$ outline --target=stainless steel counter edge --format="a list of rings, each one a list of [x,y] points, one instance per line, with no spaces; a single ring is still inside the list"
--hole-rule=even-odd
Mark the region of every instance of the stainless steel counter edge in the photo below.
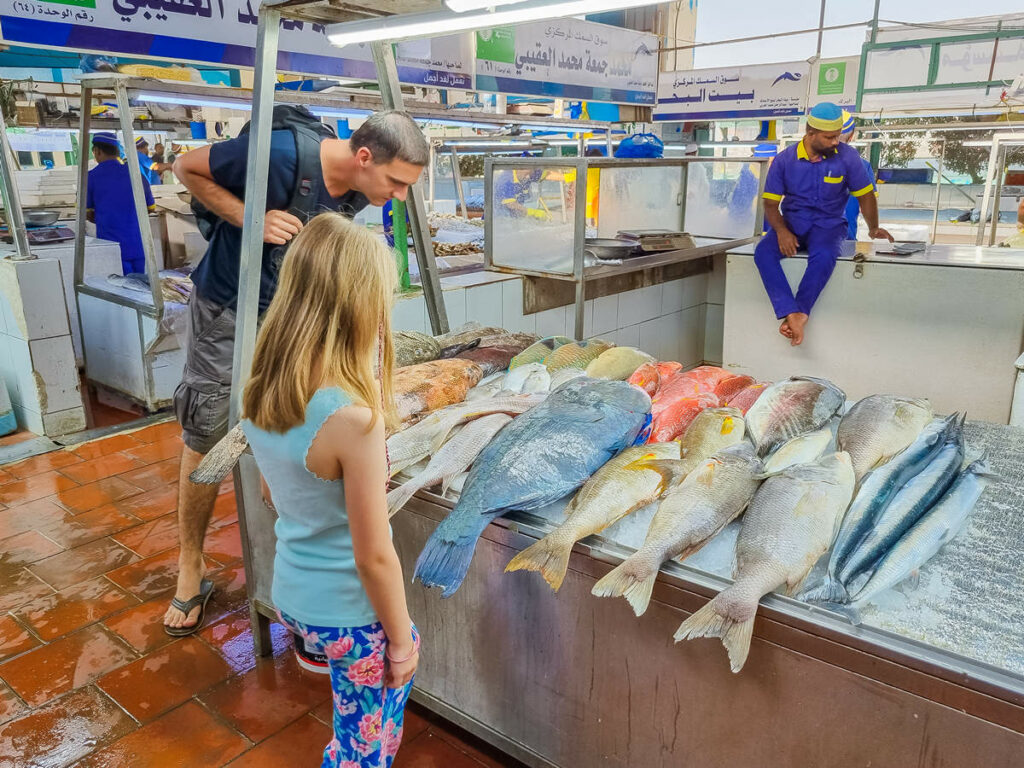
[[[866,264],[886,264],[991,269],[1024,271],[1024,249],[950,244],[927,245],[924,251],[904,257],[875,253],[872,246],[872,253],[864,255],[863,259]],[[728,255],[753,256],[757,241],[753,240],[747,245],[729,250]],[[839,261],[855,261],[855,256],[850,250],[850,246],[845,246]],[[806,260],[807,256],[805,252],[800,252],[793,258]]]

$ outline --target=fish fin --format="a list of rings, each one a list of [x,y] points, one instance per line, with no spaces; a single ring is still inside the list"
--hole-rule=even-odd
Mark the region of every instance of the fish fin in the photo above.
[[[687,474],[683,469],[685,462],[675,459],[650,459],[645,456],[626,465],[624,469],[636,471],[647,470],[657,472],[662,478],[656,496],[660,497],[665,491],[681,482]]]
[[[696,482],[707,488],[711,487],[713,483],[716,468],[720,463],[712,459],[705,462],[700,468],[693,471],[696,476]]]
[[[561,587],[568,568],[568,564],[572,548],[574,542],[569,542],[568,546],[559,538],[549,535],[517,554],[506,566],[505,572],[510,572],[522,570],[539,572],[552,589],[557,592]]]
[[[189,476],[189,480],[196,484],[217,485],[221,483],[231,471],[248,446],[248,442],[241,425],[238,424],[227,433],[206,455],[197,467]]]
[[[598,581],[592,589],[592,594],[599,597],[611,597],[622,596],[629,602],[636,616],[641,616],[646,610],[649,604],[657,576],[657,570],[648,573],[650,569],[639,563],[628,558]]]
[[[906,580],[905,580],[911,590],[917,590],[920,586],[920,568],[912,570]]]
[[[454,472],[446,475],[442,477],[441,494],[442,498],[446,496],[452,482],[462,473],[460,472]]]
[[[755,616],[745,621],[739,621],[720,614],[717,610],[719,595],[684,621],[674,635],[675,642],[702,637],[718,637],[728,652],[731,669],[734,673],[738,673],[744,665],[748,655],[751,642]]]
[[[819,585],[805,589],[797,597],[806,602],[845,604],[850,602],[850,596],[846,588],[841,582],[828,574],[824,581]]]

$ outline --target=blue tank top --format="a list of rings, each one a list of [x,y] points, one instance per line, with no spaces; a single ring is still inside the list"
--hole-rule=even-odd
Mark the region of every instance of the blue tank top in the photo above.
[[[305,422],[283,433],[267,432],[244,419],[243,428],[260,470],[269,486],[278,515],[275,530],[277,541],[271,597],[279,610],[306,624],[342,627],[364,626],[378,620],[357,573],[344,497],[343,480],[323,480],[307,469],[306,460],[311,444],[328,418],[353,401],[341,388],[325,388],[317,391],[307,405]]]

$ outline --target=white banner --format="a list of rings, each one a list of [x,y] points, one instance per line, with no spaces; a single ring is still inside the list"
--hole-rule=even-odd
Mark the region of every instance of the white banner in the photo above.
[[[0,0],[0,40],[10,43],[96,53],[187,62],[252,67],[254,62],[258,0]],[[277,69],[289,72],[374,80],[375,72],[369,45],[357,45],[339,49],[328,42],[324,25],[282,19]],[[401,82],[439,87],[472,88],[473,42],[471,33],[399,44],[396,57]]]
[[[658,71],[658,39],[655,35],[569,18],[483,30],[476,33],[476,88],[483,91],[634,104],[654,104]]]
[[[720,69],[704,69],[661,73],[658,87],[658,103],[654,110],[655,120],[693,120],[782,117],[801,113],[807,94],[809,66],[806,61]]]
[[[43,129],[28,129],[16,127],[8,127],[7,132],[9,144],[12,150],[18,152],[31,152],[35,151],[50,152],[69,152],[73,150],[70,132],[66,131]]]

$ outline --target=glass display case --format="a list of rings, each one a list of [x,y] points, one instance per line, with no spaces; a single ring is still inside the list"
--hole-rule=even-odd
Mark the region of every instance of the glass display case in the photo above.
[[[485,164],[485,267],[490,270],[576,282],[576,338],[583,339],[584,285],[586,281],[707,257],[751,242],[762,232],[763,210],[761,199],[768,161],[764,158],[696,158],[625,159],[544,157],[540,158],[489,158]],[[658,251],[620,237],[623,232],[661,232],[676,236],[675,244]]]

